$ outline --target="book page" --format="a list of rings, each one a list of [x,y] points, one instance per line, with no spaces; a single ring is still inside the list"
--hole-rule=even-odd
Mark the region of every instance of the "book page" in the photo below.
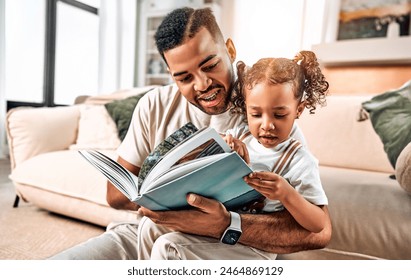
[[[169,182],[175,179],[185,175],[222,158],[230,154],[227,153],[221,153],[223,154],[209,155],[211,156],[202,157],[188,161],[182,162],[173,166],[162,174],[152,180],[150,184],[146,184],[144,189],[141,189],[141,192],[144,193],[162,186],[162,184]]]
[[[185,162],[200,158],[207,156],[212,155],[223,153],[225,152],[223,148],[217,143],[215,139],[210,139],[205,143],[195,148],[184,155],[178,160],[177,160],[173,166],[181,164]]]
[[[231,150],[222,137],[212,128],[206,128],[206,129],[199,131],[175,147],[166,154],[164,156],[150,171],[141,185],[141,190],[146,185],[172,167],[172,166],[194,158],[197,158],[213,154],[225,152],[230,152]]]
[[[137,182],[138,178],[118,163],[106,155],[98,151],[90,150],[80,150],[79,152],[84,158],[104,175],[112,184],[128,198],[132,200],[138,196],[137,189]]]
[[[199,131],[197,127],[195,127],[190,121],[170,135],[160,143],[151,151],[142,164],[138,176],[138,188],[140,188],[143,182],[148,174],[158,162],[162,160],[165,155],[170,151],[174,149],[174,148],[188,139],[193,135]]]

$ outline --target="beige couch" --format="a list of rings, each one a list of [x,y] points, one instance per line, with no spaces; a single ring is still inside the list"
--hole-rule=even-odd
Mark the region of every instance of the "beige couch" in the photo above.
[[[327,106],[317,110],[315,115],[307,115],[307,111],[298,121],[307,140],[309,148],[320,161],[320,173],[323,185],[329,200],[329,207],[333,228],[332,242],[325,249],[294,254],[282,257],[286,258],[345,259],[373,259],[377,258],[392,259],[411,259],[411,195],[401,188],[397,181],[388,177],[395,173],[384,151],[382,142],[375,132],[370,121],[357,122],[362,101],[368,100],[373,96],[328,96]]]
[[[324,249],[279,256],[282,259],[411,259],[411,196],[404,191],[395,180],[388,177],[395,172],[390,165],[380,140],[374,131],[370,121],[357,122],[356,118],[362,101],[367,100],[370,96],[356,97],[350,96],[330,96],[326,107],[318,109],[315,115],[303,115],[299,121],[310,148],[320,161],[322,182],[329,199],[333,228],[333,235],[330,244]],[[76,148],[99,148],[115,158],[115,148],[119,141],[116,137],[115,127],[101,105],[95,105],[112,99],[113,95],[106,98],[86,100],[86,104],[54,108],[26,108],[9,111],[7,118],[7,129],[12,168],[11,178],[15,185],[17,194],[25,200],[47,210],[104,226],[113,221],[135,219],[135,213],[110,209],[105,200],[106,179],[78,155]],[[138,93],[140,89],[113,96],[117,98]]]

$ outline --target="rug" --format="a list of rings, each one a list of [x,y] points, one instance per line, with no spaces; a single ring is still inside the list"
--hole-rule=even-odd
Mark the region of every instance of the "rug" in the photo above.
[[[92,237],[97,236],[104,232],[104,228],[74,219],[51,213],[21,200],[17,208],[13,208],[15,193],[12,182],[7,178],[10,172],[8,160],[0,159],[0,259],[5,260],[38,260],[45,259],[63,250],[87,240]]]

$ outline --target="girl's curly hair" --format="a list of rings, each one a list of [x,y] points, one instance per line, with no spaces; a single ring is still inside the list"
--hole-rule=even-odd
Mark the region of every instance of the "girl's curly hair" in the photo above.
[[[257,84],[263,82],[274,84],[290,83],[294,91],[295,99],[305,102],[305,106],[312,115],[318,104],[322,106],[326,104],[325,98],[328,93],[329,85],[321,71],[315,54],[310,51],[301,51],[296,55],[294,59],[278,58],[263,58],[258,61],[251,68],[247,68],[244,62],[240,61],[237,64],[237,79],[234,85],[234,90],[231,99],[233,106],[231,112],[235,113],[246,114],[245,95],[245,89],[251,90]]]

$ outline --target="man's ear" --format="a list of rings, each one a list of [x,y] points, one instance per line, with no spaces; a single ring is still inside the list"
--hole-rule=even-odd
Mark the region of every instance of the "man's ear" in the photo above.
[[[172,81],[176,82],[176,80],[174,76],[172,74],[168,66],[166,69],[172,80]]]
[[[226,44],[227,51],[230,57],[231,63],[233,63],[235,61],[236,57],[236,49],[233,42],[230,38],[228,38],[225,44]]]
[[[169,67],[167,65],[166,71],[167,69],[167,72],[171,77],[174,81],[174,78],[171,74]]]

